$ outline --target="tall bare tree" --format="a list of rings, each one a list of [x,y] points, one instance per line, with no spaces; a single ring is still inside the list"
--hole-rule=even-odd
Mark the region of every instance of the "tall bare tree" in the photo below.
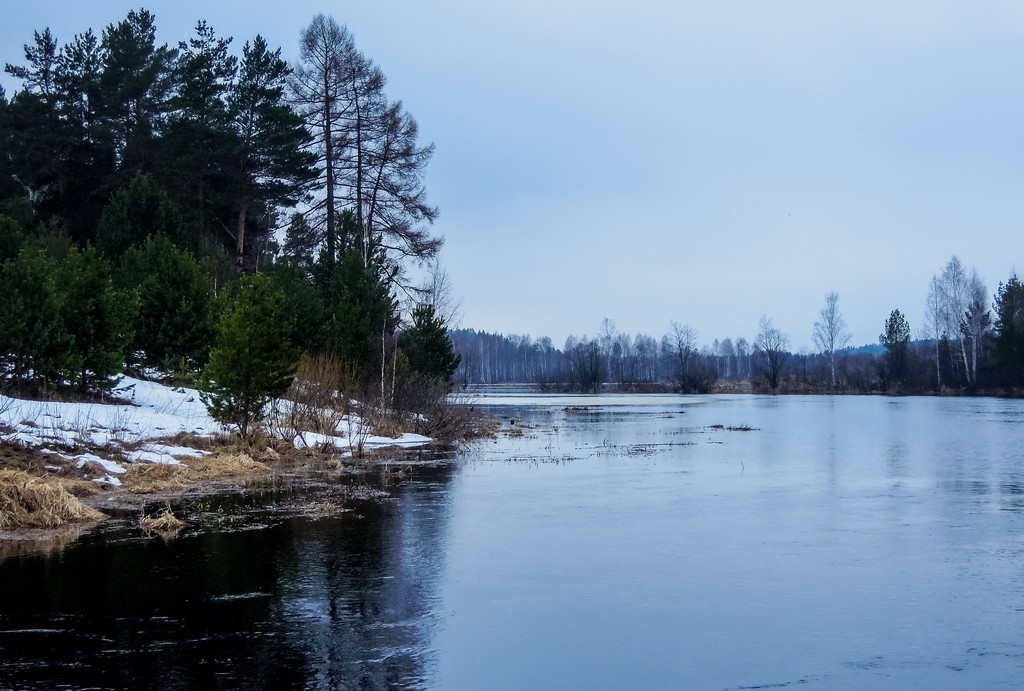
[[[754,344],[755,348],[760,354],[764,373],[768,380],[769,386],[773,391],[777,389],[781,372],[788,357],[789,340],[787,336],[773,325],[772,320],[765,315],[761,315],[759,326],[759,331]]]
[[[344,77],[346,65],[355,51],[353,39],[345,27],[339,26],[333,18],[318,13],[302,33],[300,45],[300,56],[289,82],[291,100],[297,111],[304,117],[313,136],[310,146],[317,156],[317,164],[322,171],[321,194],[312,208],[325,243],[328,266],[333,267],[337,257],[338,168],[345,142],[341,129],[343,114],[347,106]]]
[[[970,340],[971,354],[968,376],[970,384],[977,385],[978,352],[983,339],[991,326],[992,318],[988,306],[987,288],[976,272],[972,271],[968,287],[969,298],[968,307],[961,319],[959,332]]]
[[[670,332],[663,337],[662,347],[667,359],[673,363],[672,368],[673,376],[681,389],[686,388],[688,376],[692,358],[696,355],[697,351],[696,345],[697,333],[693,327],[672,321],[670,325]]]
[[[851,336],[846,329],[846,323],[837,306],[838,298],[838,293],[834,291],[827,294],[825,298],[825,304],[820,313],[820,317],[814,324],[813,339],[820,352],[829,359],[831,374],[831,385],[834,390],[836,384],[836,372],[835,361],[836,351],[844,347],[849,343]]]
[[[350,31],[331,18],[319,13],[303,33],[299,60],[291,82],[292,100],[315,136],[311,144],[323,169],[322,180],[323,192],[314,208],[320,220],[330,262],[336,257],[339,241],[360,252],[366,266],[375,261],[400,268],[407,259],[428,260],[436,255],[444,241],[431,235],[426,227],[435,220],[439,211],[427,203],[423,177],[434,146],[418,144],[418,123],[396,102],[389,101],[384,92],[385,78],[379,67],[357,49]],[[351,210],[356,220],[355,237],[339,238],[336,214],[342,205]],[[390,275],[396,280],[402,273],[394,270]]]
[[[969,306],[969,281],[965,270],[959,259],[954,255],[946,264],[940,277],[944,307],[944,317],[946,322],[944,330],[950,340],[956,339],[959,345],[960,354],[966,377],[969,383],[970,377],[967,349],[965,338],[960,329],[960,323]]]
[[[934,348],[937,383],[937,387],[941,389],[942,385],[940,353],[940,345],[943,338],[947,336],[946,330],[948,323],[942,281],[934,274],[929,285],[924,316],[924,326],[921,334],[925,339],[934,340]]]

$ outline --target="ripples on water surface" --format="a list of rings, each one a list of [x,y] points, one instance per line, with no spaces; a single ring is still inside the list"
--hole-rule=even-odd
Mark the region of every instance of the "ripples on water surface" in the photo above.
[[[768,397],[516,397],[480,399],[492,413],[506,419],[501,437],[475,445],[453,463],[413,468],[385,503],[353,503],[353,511],[323,519],[297,518],[256,506],[222,529],[193,529],[166,543],[114,526],[47,555],[12,556],[0,562],[0,686],[377,688],[381,687],[508,688],[1000,688],[1024,684],[1024,403],[989,399]]]

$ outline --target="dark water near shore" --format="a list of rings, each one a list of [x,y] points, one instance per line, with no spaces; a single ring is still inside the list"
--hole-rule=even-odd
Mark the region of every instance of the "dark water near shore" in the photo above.
[[[7,557],[0,566],[0,687],[200,688],[784,688],[1004,688],[1024,684],[1024,402],[989,399],[651,396],[574,399],[531,397],[483,400],[494,414],[516,418],[515,435],[479,443],[450,462],[410,467],[385,502],[349,502],[352,511],[326,518],[295,517],[280,509],[277,495],[207,507],[208,521],[165,543],[126,525],[106,527],[55,553]]]

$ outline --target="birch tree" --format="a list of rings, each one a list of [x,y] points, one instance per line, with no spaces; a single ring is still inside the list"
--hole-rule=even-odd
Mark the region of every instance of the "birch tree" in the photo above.
[[[956,338],[959,344],[960,354],[966,377],[969,383],[970,375],[965,338],[960,329],[960,323],[969,306],[969,282],[963,266],[957,257],[953,256],[944,267],[941,277],[942,294],[944,303],[945,333],[947,337],[951,339]]]
[[[934,341],[934,349],[937,384],[938,389],[942,388],[940,353],[940,344],[945,335],[948,322],[942,282],[937,275],[933,275],[929,286],[924,317],[924,325],[921,334],[925,339]]]
[[[970,364],[968,372],[970,384],[977,386],[978,352],[981,344],[992,323],[992,318],[988,307],[987,288],[976,272],[972,271],[968,287],[969,302],[968,307],[961,320],[959,332],[970,340],[971,353]]]
[[[836,384],[836,376],[835,357],[836,351],[846,346],[852,336],[846,330],[846,322],[837,308],[838,293],[833,291],[827,294],[825,298],[825,304],[820,313],[820,318],[814,324],[813,339],[820,352],[828,358],[831,372],[831,385],[834,390]]]

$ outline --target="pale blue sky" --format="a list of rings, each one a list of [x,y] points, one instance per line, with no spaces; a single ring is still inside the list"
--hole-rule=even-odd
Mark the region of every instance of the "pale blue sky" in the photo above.
[[[429,196],[442,212],[434,230],[448,239],[442,258],[463,301],[464,327],[563,339],[569,334],[594,334],[606,316],[623,330],[661,336],[673,320],[695,326],[702,340],[754,335],[762,312],[789,334],[795,349],[811,345],[811,327],[827,292],[835,289],[856,343],[875,342],[891,309],[899,306],[919,328],[928,281],[953,253],[978,270],[993,292],[1020,260],[1024,217],[1024,4],[1017,2],[638,2],[527,0],[495,6],[473,0],[414,0],[349,3],[162,0],[143,5],[156,14],[159,40],[172,43],[187,38],[200,17],[239,46],[258,32],[294,59],[300,30],[320,11],[348,25],[359,47],[385,70],[391,97],[401,99],[437,150],[426,176]],[[0,36],[0,62],[22,62],[21,46],[47,25],[62,43],[89,27],[98,32],[139,4],[110,0],[50,0],[42,3],[4,2]]]

